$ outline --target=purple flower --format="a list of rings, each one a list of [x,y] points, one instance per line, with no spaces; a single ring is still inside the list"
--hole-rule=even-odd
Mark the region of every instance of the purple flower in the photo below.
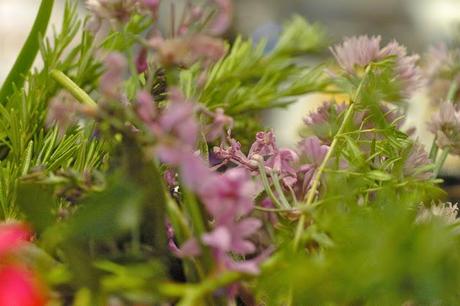
[[[328,145],[322,145],[318,137],[313,136],[303,140],[299,143],[298,147],[302,155],[306,157],[309,163],[317,167],[321,164],[329,149]]]
[[[142,7],[148,9],[153,16],[156,16],[160,5],[161,0],[139,0]]]
[[[142,48],[139,52],[139,53],[136,59],[136,69],[138,73],[142,73],[146,71],[148,67],[147,58],[147,50],[146,48]]]
[[[408,157],[404,164],[403,169],[404,175],[413,177],[422,180],[429,180],[432,176],[432,172],[425,167],[432,163],[429,158],[427,153],[422,144],[415,142],[412,147]]]
[[[356,68],[362,68],[379,59],[380,46],[381,36],[375,36],[369,37],[364,35],[364,36],[345,38],[343,43],[330,48],[330,50],[336,59],[339,65],[346,71],[352,74],[356,73]]]
[[[416,64],[419,58],[418,55],[407,56],[406,48],[400,45],[395,41],[390,42],[385,47],[380,48],[381,36],[375,36],[371,37],[365,36],[346,38],[343,43],[330,48],[339,65],[348,73],[357,75],[364,68],[373,62],[381,61],[390,56],[395,56],[395,71],[396,77],[400,84],[403,98],[407,98],[417,89],[422,85],[422,74],[420,69]]]
[[[207,209],[215,220],[216,224],[227,224],[236,219],[249,213],[253,207],[253,199],[255,187],[246,170],[242,168],[234,168],[227,171],[223,174],[215,174],[211,176],[206,180],[202,181],[199,194]]]
[[[150,41],[151,47],[156,50],[156,56],[158,57],[158,61],[164,66],[170,66],[174,65],[184,67],[189,67],[196,63],[200,62],[205,68],[216,62],[224,56],[227,50],[225,44],[222,40],[201,34],[193,35],[168,39],[164,39],[156,37]]]
[[[167,135],[174,136],[180,143],[189,145],[190,146],[195,146],[199,127],[195,119],[195,115],[194,104],[186,99],[178,90],[174,89],[170,93],[170,102],[162,114],[159,120],[159,125],[162,132]]]
[[[212,21],[209,28],[209,32],[214,35],[221,35],[225,33],[231,24],[233,13],[233,4],[231,0],[212,0],[217,6],[217,13]]]
[[[272,130],[267,132],[257,132],[255,141],[252,145],[250,149],[248,155],[249,160],[256,154],[257,154],[263,157],[273,156],[278,150],[276,143],[276,139]]]
[[[233,138],[229,138],[230,145],[225,148],[223,144],[219,147],[214,147],[213,152],[217,158],[221,159],[225,163],[230,161],[251,171],[256,171],[258,168],[257,162],[246,157],[246,156],[241,150],[241,144]]]
[[[106,70],[102,76],[100,81],[100,85],[101,93],[107,98],[115,100],[120,100],[120,93],[123,81],[123,76],[125,72],[127,66],[127,62],[124,56],[120,53],[110,53],[105,59],[104,63],[106,68]]]
[[[439,112],[434,115],[431,121],[428,125],[429,130],[436,136],[436,143],[442,150],[447,148],[451,150],[450,152],[454,154],[460,154],[460,113],[450,101],[445,101],[440,107]]]
[[[225,133],[224,129],[225,127],[232,128],[233,124],[233,120],[231,117],[227,116],[224,114],[224,110],[221,108],[217,108],[214,114],[213,115],[213,121],[207,128],[206,139],[209,141],[213,141],[220,137],[224,137]]]
[[[139,117],[144,123],[151,125],[155,119],[156,115],[156,111],[154,101],[152,96],[146,91],[140,91],[137,95],[137,100],[136,111]]]
[[[292,166],[293,163],[297,162],[298,158],[297,153],[290,149],[280,149],[266,161],[265,166],[270,168],[271,170],[281,174],[281,178],[285,185],[290,186],[296,183],[297,179],[297,174],[296,170]]]
[[[107,21],[115,20],[121,23],[125,23],[129,20],[133,13],[137,11],[137,0],[87,0],[86,5],[88,9],[93,15],[93,19],[91,28],[96,31],[101,27],[102,22]]]

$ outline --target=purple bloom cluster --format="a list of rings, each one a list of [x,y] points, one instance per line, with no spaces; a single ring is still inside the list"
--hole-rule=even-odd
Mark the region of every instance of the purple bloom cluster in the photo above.
[[[384,48],[380,47],[381,36],[375,36],[371,37],[365,36],[346,38],[343,43],[330,48],[339,65],[348,73],[358,75],[365,67],[374,62],[378,62],[390,57],[395,57],[395,75],[400,84],[402,96],[406,98],[411,96],[415,90],[419,88],[422,84],[422,74],[420,69],[416,64],[419,58],[419,55],[407,55],[406,48],[400,45],[395,41],[388,43]]]
[[[440,110],[433,117],[431,121],[428,126],[429,130],[435,135],[436,139],[436,143],[439,148],[444,149],[449,149],[451,153],[459,155],[460,153],[460,111],[456,109],[453,103],[449,101],[445,101],[440,107]]]

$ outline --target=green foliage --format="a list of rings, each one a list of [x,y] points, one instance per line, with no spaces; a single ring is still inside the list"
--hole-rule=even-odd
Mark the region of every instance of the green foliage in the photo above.
[[[0,105],[0,151],[4,153],[0,157],[0,171],[2,175],[0,186],[1,190],[0,205],[3,209],[0,218],[14,217],[18,212],[16,208],[16,191],[17,181],[19,177],[38,170],[55,171],[62,168],[73,167],[79,171],[89,171],[100,164],[102,156],[102,143],[91,136],[94,131],[92,127],[70,129],[63,137],[59,136],[57,128],[49,128],[45,126],[46,113],[48,102],[58,91],[57,83],[48,75],[54,69],[59,69],[79,82],[80,86],[90,92],[94,89],[95,81],[100,73],[100,65],[93,56],[94,46],[94,40],[91,34],[84,29],[76,46],[70,47],[82,26],[82,22],[78,19],[77,8],[77,3],[72,4],[68,2],[65,7],[61,30],[58,34],[54,31],[51,41],[47,38],[40,41],[40,52],[44,64],[42,69],[28,74],[25,80],[26,84],[25,88],[17,88],[4,105]]]
[[[227,56],[210,68],[209,73],[202,88],[195,85],[200,75],[197,65],[180,73],[180,85],[186,94],[212,109],[223,107],[228,115],[234,115],[268,108],[285,106],[295,101],[296,96],[325,89],[329,83],[322,73],[323,67],[307,67],[297,56],[320,50],[325,45],[324,33],[318,26],[309,24],[300,17],[296,17],[286,25],[279,43],[272,52],[266,54],[265,49],[265,42],[261,42],[256,45],[251,41],[238,37],[233,44]],[[293,36],[299,36],[304,39],[302,44],[298,45],[298,40],[291,40]]]
[[[410,302],[416,305],[433,305],[442,300],[444,305],[455,305],[459,297],[456,288],[460,281],[459,237],[439,219],[429,223],[413,224],[414,213],[399,203],[388,201],[384,207],[359,207],[353,201],[346,204],[342,202],[330,202],[322,208],[317,217],[318,225],[314,228],[315,234],[310,234],[308,245],[314,246],[320,244],[321,250],[295,254],[286,249],[276,259],[277,264],[270,267],[257,279],[260,297],[267,301],[267,305],[279,305],[286,300],[286,293],[292,287],[295,305],[399,305]],[[331,247],[313,238],[323,232],[335,242]],[[393,198],[389,189],[385,194]]]

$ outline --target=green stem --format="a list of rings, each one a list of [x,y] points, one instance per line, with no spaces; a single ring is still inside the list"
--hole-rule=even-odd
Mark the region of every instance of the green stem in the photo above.
[[[278,199],[273,192],[269,183],[265,168],[264,162],[262,160],[258,160],[258,165],[260,176],[261,179],[265,190],[270,198],[277,207],[281,208],[282,207],[287,208],[290,206],[285,207]]]
[[[350,100],[350,104],[345,114],[342,122],[332,142],[326,155],[318,168],[315,172],[312,182],[312,184],[307,194],[306,207],[312,204],[317,192],[319,185],[321,177],[328,163],[331,158],[335,153],[336,149],[339,139],[347,126],[353,117],[355,105],[361,93],[364,84],[370,71],[371,65],[369,65],[366,69],[365,73],[358,87],[354,98]],[[296,230],[294,240],[294,250],[297,250],[302,232],[305,225],[306,217],[303,213],[300,217]]]
[[[85,104],[91,106],[95,106],[97,105],[95,101],[81,88],[67,76],[62,72],[58,70],[51,70],[50,74],[59,84],[72,94],[73,97],[83,104]]]
[[[441,155],[436,162],[435,168],[433,172],[433,177],[436,178],[439,174],[439,173],[443,166],[446,160],[449,153],[449,149],[447,147],[442,153]]]
[[[27,74],[33,64],[39,49],[40,42],[40,38],[44,36],[48,25],[54,3],[54,0],[42,0],[41,4],[32,28],[14,64],[0,90],[0,104],[6,104],[5,100],[13,93],[15,89],[20,89],[23,85]]]
[[[452,101],[454,104],[454,99],[458,89],[458,84],[456,80],[453,80],[449,88],[447,96],[447,101]]]

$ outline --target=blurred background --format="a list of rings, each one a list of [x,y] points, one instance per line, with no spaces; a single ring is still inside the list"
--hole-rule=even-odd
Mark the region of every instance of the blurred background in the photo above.
[[[423,53],[430,45],[442,41],[451,41],[460,39],[459,33],[460,15],[460,0],[308,0],[235,0],[234,33],[242,33],[246,36],[258,39],[266,36],[274,43],[283,23],[294,14],[304,15],[310,22],[320,23],[326,28],[332,43],[340,41],[342,37],[361,34],[382,35],[384,42],[395,39],[407,46],[410,52]],[[5,78],[32,25],[40,0],[0,0],[0,83]],[[279,110],[266,114],[267,125],[274,126],[280,144],[290,146],[298,140],[297,132],[306,113],[327,98],[315,94],[300,98],[298,103],[291,105],[287,110]],[[426,93],[421,92],[410,104],[410,124],[418,127],[418,136],[423,143],[431,144],[431,137],[426,131],[425,121],[432,115]],[[460,174],[460,161],[450,158],[444,174],[456,176]],[[58,27],[65,0],[57,0],[51,23]],[[84,1],[80,1],[81,14],[85,14]],[[184,0],[162,0],[166,2],[180,3]]]

